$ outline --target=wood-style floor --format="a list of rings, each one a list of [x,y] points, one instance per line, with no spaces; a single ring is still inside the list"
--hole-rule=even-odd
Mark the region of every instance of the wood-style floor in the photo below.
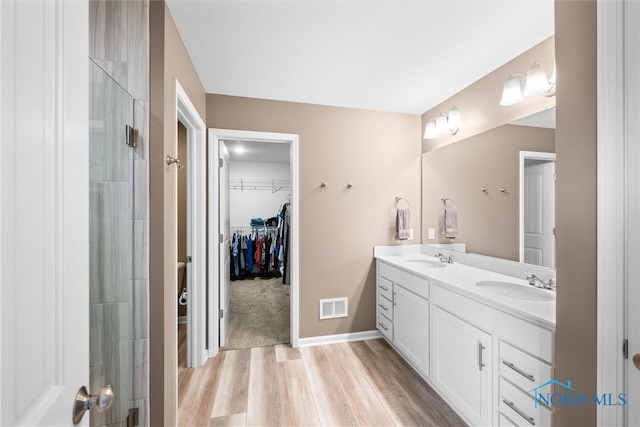
[[[201,367],[193,369],[185,368],[185,333],[182,329],[179,334],[179,426],[439,426],[465,426],[464,422],[382,339],[295,349],[283,345],[224,351]]]

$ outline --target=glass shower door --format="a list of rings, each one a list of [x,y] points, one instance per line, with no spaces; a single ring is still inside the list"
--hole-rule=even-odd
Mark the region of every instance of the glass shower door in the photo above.
[[[133,403],[133,340],[132,291],[133,267],[133,193],[134,188],[132,150],[126,143],[126,126],[133,124],[133,98],[90,59],[90,172],[90,322],[90,394],[97,394],[103,386],[110,384],[114,391],[114,400],[110,410],[103,412],[91,411],[91,426],[126,425],[126,420]]]

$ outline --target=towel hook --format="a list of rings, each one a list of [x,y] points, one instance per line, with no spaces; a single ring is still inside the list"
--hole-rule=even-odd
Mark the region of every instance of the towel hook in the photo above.
[[[319,189],[323,190],[328,189],[328,184],[326,182],[322,182],[319,187]]]
[[[180,160],[171,156],[167,155],[166,157],[166,161],[167,165],[171,165],[174,164],[176,165],[178,169],[183,169],[184,167]]]

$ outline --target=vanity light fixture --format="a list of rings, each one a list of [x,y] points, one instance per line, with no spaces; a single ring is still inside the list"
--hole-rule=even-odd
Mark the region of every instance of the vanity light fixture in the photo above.
[[[555,96],[555,88],[556,70],[555,65],[551,78],[547,79],[546,71],[541,62],[534,62],[533,66],[527,71],[526,77],[521,74],[513,74],[504,82],[502,96],[500,103],[501,106],[507,106],[514,105],[522,101],[525,96],[539,95],[550,96]],[[524,91],[522,91],[521,80],[525,80],[525,86]]]
[[[429,120],[425,125],[424,139],[435,139],[440,135],[448,133],[451,135],[456,135],[462,124],[460,111],[454,106],[450,111],[448,115],[441,113],[438,116],[435,120]]]

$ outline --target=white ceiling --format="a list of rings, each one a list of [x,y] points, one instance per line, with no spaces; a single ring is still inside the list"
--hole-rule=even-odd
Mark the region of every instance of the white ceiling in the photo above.
[[[210,93],[415,114],[421,114],[554,33],[553,0],[290,0],[286,1],[264,0],[255,1],[209,0],[166,0],[183,40],[206,91]]]
[[[251,141],[225,140],[225,145],[229,151],[229,161],[236,161],[261,162],[276,163],[290,163],[290,145],[286,143],[275,143]],[[236,147],[241,147],[245,150],[242,154],[236,152]]]

